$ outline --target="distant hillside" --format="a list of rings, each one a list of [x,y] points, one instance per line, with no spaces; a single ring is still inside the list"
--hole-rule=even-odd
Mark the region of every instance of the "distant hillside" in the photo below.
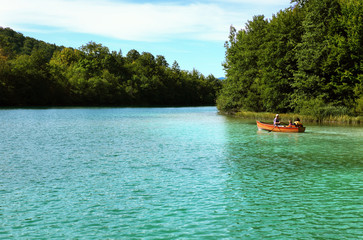
[[[46,43],[43,41],[37,40],[30,37],[26,37],[22,34],[15,31],[9,28],[4,28],[0,27],[0,42],[1,54],[11,59],[16,57],[20,55],[30,55],[33,51],[41,49],[46,52],[49,60],[52,56],[55,50],[61,50],[65,47],[60,47],[53,44]]]
[[[221,82],[212,75],[205,77],[196,70],[190,72],[181,70],[176,60],[171,66],[161,54],[155,57],[151,53],[145,52],[140,53],[134,49],[129,51],[126,56],[122,56],[121,52],[110,51],[106,46],[91,42],[77,49],[58,46],[28,37],[9,28],[0,28],[0,106],[43,106],[76,105],[88,106],[99,105],[142,105],[146,106],[161,105],[165,106],[178,105],[188,106],[193,105],[214,105],[217,93],[221,87]]]

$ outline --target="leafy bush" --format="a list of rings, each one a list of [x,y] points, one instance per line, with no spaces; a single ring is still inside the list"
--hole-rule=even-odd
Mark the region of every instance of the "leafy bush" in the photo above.
[[[357,103],[357,107],[356,105],[355,111],[357,115],[363,115],[363,96],[362,96],[356,101]]]
[[[308,115],[314,118],[315,120],[320,122],[324,120],[334,120],[338,117],[346,116],[350,116],[352,114],[351,113],[350,109],[344,106],[334,106],[331,104],[325,104],[323,100],[320,98],[316,98],[314,99],[302,101],[300,103],[300,114],[304,115]]]

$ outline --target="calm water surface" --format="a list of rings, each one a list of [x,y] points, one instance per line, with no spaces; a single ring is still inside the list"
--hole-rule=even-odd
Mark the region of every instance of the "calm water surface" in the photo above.
[[[255,123],[219,115],[214,107],[197,108],[119,108],[31,109],[0,110],[0,239],[363,239],[363,127],[307,126],[307,132],[300,134],[258,132]]]

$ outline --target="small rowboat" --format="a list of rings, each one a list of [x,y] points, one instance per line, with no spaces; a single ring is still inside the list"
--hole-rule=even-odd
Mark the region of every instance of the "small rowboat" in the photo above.
[[[257,121],[256,120],[258,129],[263,130],[277,132],[286,132],[290,133],[305,132],[305,127],[292,125],[293,126],[285,126],[281,125],[275,126],[272,124]]]

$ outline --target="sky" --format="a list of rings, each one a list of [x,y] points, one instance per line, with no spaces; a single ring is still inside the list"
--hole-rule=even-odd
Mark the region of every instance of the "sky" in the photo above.
[[[222,66],[225,58],[224,42],[228,40],[229,31],[231,24],[237,29],[243,29],[248,20],[252,20],[254,15],[263,15],[269,19],[280,10],[290,7],[290,0],[202,0],[196,1],[180,0],[64,0],[0,0],[0,26],[10,28],[27,36],[53,44],[68,47],[78,48],[92,41],[107,47],[112,51],[121,51],[124,57],[131,48],[141,52],[148,52],[156,56],[163,55],[171,66],[176,60],[182,70],[191,71],[195,69],[206,76],[212,74],[216,77],[225,77],[225,72]]]

